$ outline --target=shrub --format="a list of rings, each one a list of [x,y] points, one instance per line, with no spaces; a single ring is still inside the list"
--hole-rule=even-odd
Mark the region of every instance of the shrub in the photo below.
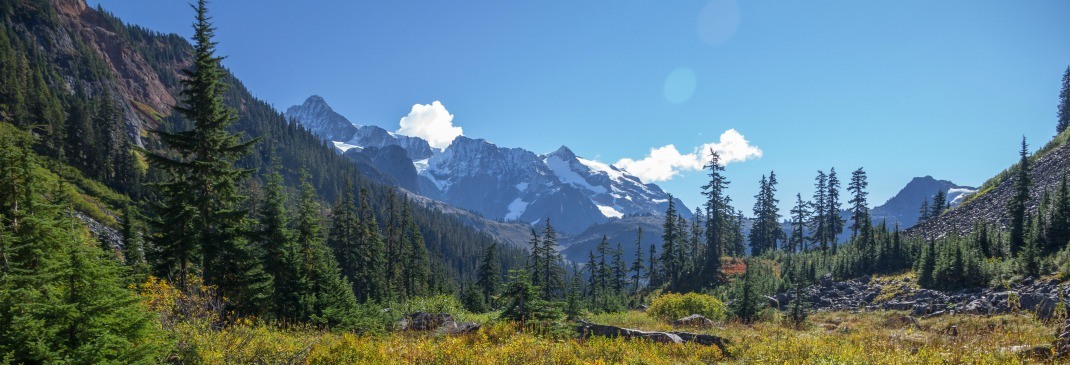
[[[680,294],[668,293],[657,297],[653,299],[647,313],[651,316],[667,321],[681,318],[694,314],[698,314],[715,321],[724,319],[726,315],[726,306],[718,299],[710,295],[695,293]]]

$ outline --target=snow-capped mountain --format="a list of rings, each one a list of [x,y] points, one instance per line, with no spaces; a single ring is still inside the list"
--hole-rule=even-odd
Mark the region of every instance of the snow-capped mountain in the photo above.
[[[360,126],[354,124],[331,108],[322,97],[313,94],[301,104],[289,107],[284,113],[286,117],[295,120],[310,132],[326,141],[334,143],[337,148],[343,152],[354,148],[361,149],[373,147],[380,148],[393,145],[399,146],[405,149],[411,159],[424,159],[430,157],[432,152],[429,144],[420,138],[397,135],[377,126]]]
[[[611,165],[581,158],[564,146],[549,154],[541,155],[519,148],[499,147],[488,141],[459,136],[444,150],[431,149],[424,139],[394,134],[376,126],[360,126],[345,134],[343,123],[353,126],[350,122],[333,111],[320,97],[312,96],[301,105],[290,107],[285,114],[323,138],[331,142],[350,159],[375,167],[383,174],[391,177],[408,190],[481,215],[494,220],[537,223],[548,217],[557,229],[566,233],[578,233],[592,225],[634,214],[663,214],[668,204],[669,195],[656,185],[643,183],[640,179]],[[399,159],[396,152],[384,156],[388,146],[399,146],[407,152],[408,160]],[[680,200],[675,201],[680,212],[690,218],[690,212]],[[415,187],[410,184],[413,167],[417,175]],[[412,166],[401,166],[410,161]]]
[[[490,218],[535,223],[549,216],[553,225],[564,232],[577,233],[590,226],[627,215],[642,214],[662,214],[668,206],[668,195],[656,185],[643,183],[637,178],[612,166],[580,158],[564,146],[549,154],[539,155],[523,149],[500,147],[484,140],[460,136],[450,146],[426,160],[415,161],[420,177],[420,193],[458,207],[471,210]],[[676,204],[683,208],[683,203],[677,200]]]

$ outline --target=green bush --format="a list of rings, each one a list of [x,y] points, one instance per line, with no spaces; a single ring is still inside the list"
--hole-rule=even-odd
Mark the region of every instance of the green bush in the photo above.
[[[695,293],[680,294],[668,293],[657,297],[653,299],[647,313],[653,317],[668,321],[685,317],[694,314],[698,314],[716,321],[725,319],[726,313],[726,306],[718,299],[710,295]]]

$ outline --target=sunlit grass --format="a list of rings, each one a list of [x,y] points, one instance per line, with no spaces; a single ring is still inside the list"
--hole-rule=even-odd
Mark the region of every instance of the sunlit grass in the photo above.
[[[1041,322],[1029,315],[977,316],[947,316],[919,320],[920,328],[894,319],[905,314],[900,312],[851,313],[843,312],[820,312],[811,316],[806,327],[797,329],[773,319],[748,325],[729,320],[707,329],[678,329],[717,335],[730,339],[733,357],[726,357],[717,348],[692,344],[671,345],[601,338],[582,340],[541,332],[537,334],[514,324],[490,321],[475,333],[456,336],[422,332],[396,332],[379,336],[329,332],[308,328],[280,329],[266,325],[247,322],[217,331],[192,326],[176,328],[175,334],[190,350],[181,356],[188,361],[200,363],[269,363],[324,364],[348,363],[401,364],[697,364],[716,362],[746,364],[771,363],[806,364],[918,364],[951,363],[1018,364],[1024,360],[1032,363],[1048,361],[1043,359],[1023,359],[1005,349],[1018,345],[1047,345],[1054,340],[1055,325]],[[589,321],[647,330],[673,330],[672,326],[636,311],[588,316]],[[465,319],[490,320],[490,316],[469,316]]]

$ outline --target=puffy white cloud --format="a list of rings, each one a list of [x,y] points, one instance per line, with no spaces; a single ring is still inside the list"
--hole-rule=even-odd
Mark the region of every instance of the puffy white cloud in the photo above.
[[[685,171],[694,171],[701,170],[710,157],[710,150],[717,152],[720,157],[720,165],[736,162],[741,162],[762,156],[762,150],[752,145],[737,130],[730,129],[721,134],[718,142],[708,143],[696,148],[690,153],[683,154],[672,144],[651,149],[650,155],[638,160],[623,158],[616,162],[615,166],[624,170],[646,182],[666,181]]]
[[[448,112],[441,102],[435,101],[431,104],[414,104],[409,114],[400,120],[400,129],[395,133],[403,135],[418,137],[428,141],[431,147],[438,148],[446,148],[457,137],[463,135],[462,128],[452,124],[454,116]]]

